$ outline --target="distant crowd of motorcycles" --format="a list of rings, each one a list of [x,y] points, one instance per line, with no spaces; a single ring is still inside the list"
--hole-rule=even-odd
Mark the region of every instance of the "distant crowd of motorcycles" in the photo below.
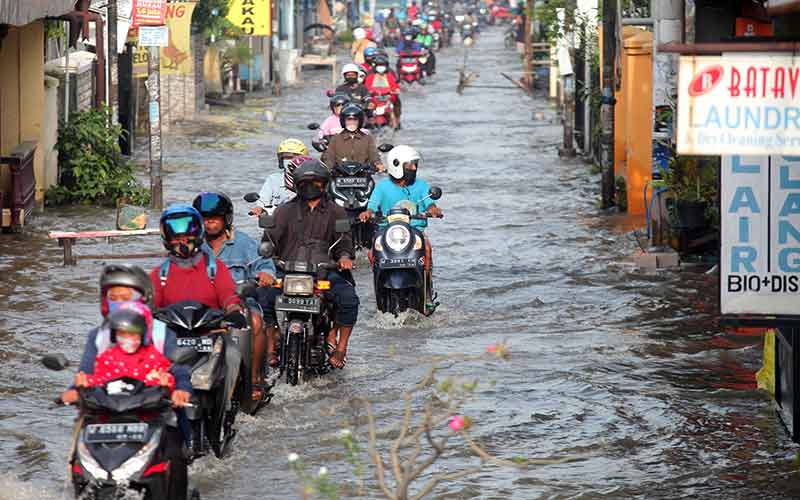
[[[55,401],[80,406],[70,453],[69,476],[79,498],[121,498],[129,488],[142,491],[147,499],[197,499],[198,492],[188,490],[188,463],[207,454],[225,458],[236,434],[235,423],[238,413],[255,414],[272,399],[271,388],[280,377],[292,385],[345,367],[348,340],[357,316],[359,303],[351,270],[357,252],[367,252],[378,312],[397,315],[410,310],[429,317],[439,305],[433,287],[431,245],[425,231],[429,219],[444,217],[436,203],[443,191],[418,177],[423,156],[408,145],[377,144],[375,137],[386,127],[400,129],[400,85],[422,84],[436,72],[434,52],[449,45],[455,32],[469,48],[484,25],[506,18],[504,5],[428,5],[419,10],[414,2],[399,16],[392,9],[377,16],[371,29],[356,28],[351,62],[342,68],[343,84],[327,92],[331,114],[321,123],[308,124],[316,134],[311,142],[321,159],[312,158],[302,140],[286,138],[278,148],[278,169],[266,179],[260,191],[244,195],[263,232],[260,243],[234,227],[234,202],[222,192],[201,192],[192,203],[169,206],[160,216],[161,239],[170,256],[148,273],[137,266],[109,265],[100,277],[101,324],[90,331],[73,385]],[[47,368],[63,369],[70,364],[62,354],[42,358]],[[392,71],[387,49],[393,46],[398,58]]]

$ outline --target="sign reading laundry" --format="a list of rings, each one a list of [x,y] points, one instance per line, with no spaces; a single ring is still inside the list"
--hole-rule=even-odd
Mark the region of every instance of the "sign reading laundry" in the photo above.
[[[233,24],[242,30],[245,35],[254,36],[272,36],[271,7],[271,0],[231,0],[227,19]]]
[[[754,53],[717,56],[682,56],[680,62],[678,113],[678,153],[683,154],[708,155],[766,155],[779,154],[800,155],[800,59],[784,53]]]

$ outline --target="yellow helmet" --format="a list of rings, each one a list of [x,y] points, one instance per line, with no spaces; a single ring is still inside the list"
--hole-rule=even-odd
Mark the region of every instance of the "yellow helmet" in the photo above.
[[[302,141],[292,138],[283,140],[278,147],[277,153],[280,156],[284,154],[301,155],[308,155],[308,151],[306,147]]]

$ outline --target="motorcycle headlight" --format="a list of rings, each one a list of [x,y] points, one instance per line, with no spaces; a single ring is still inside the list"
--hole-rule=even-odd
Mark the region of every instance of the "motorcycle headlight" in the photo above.
[[[407,227],[398,225],[392,227],[386,232],[385,241],[388,247],[395,252],[399,252],[406,248],[409,243],[412,235]]]
[[[95,478],[104,480],[108,479],[108,472],[94,459],[85,443],[81,441],[78,446],[78,456],[81,466]]]
[[[132,457],[126,461],[119,467],[112,472],[112,479],[117,482],[128,481],[142,473],[147,466],[158,447],[161,436],[161,429],[157,429],[153,434],[149,441]]]
[[[312,276],[305,276],[301,275],[293,276],[292,275],[284,277],[283,288],[284,294],[288,296],[305,295],[312,295],[314,291],[314,280]]]

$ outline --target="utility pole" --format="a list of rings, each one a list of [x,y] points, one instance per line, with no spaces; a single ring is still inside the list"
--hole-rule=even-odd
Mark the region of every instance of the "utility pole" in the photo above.
[[[603,36],[603,93],[601,101],[601,121],[602,125],[601,142],[602,192],[602,208],[607,209],[614,205],[615,174],[614,169],[614,128],[615,106],[616,101],[614,96],[615,86],[615,71],[617,4],[617,0],[602,0]]]
[[[162,173],[162,140],[160,114],[160,88],[161,84],[160,73],[160,47],[149,47],[148,76],[146,84],[149,97],[149,126],[151,201],[151,208],[159,210],[163,208]]]
[[[117,26],[118,22],[118,9],[117,0],[109,0],[107,9],[108,17],[108,55],[109,87],[108,104],[111,111],[111,125],[114,126],[119,123],[119,104],[118,85],[119,81],[118,74],[118,30]],[[122,44],[126,43],[123,39]]]
[[[531,92],[533,92],[533,71],[532,24],[532,16],[534,15],[535,5],[535,0],[526,0],[524,20],[524,58],[523,71],[524,69],[523,81]]]
[[[575,86],[574,63],[575,59],[574,38],[575,12],[577,9],[577,0],[566,0],[564,12],[564,36],[572,72],[562,76],[563,105],[562,110],[563,138],[563,145],[558,154],[563,157],[574,157],[576,153],[573,142],[575,115]]]

